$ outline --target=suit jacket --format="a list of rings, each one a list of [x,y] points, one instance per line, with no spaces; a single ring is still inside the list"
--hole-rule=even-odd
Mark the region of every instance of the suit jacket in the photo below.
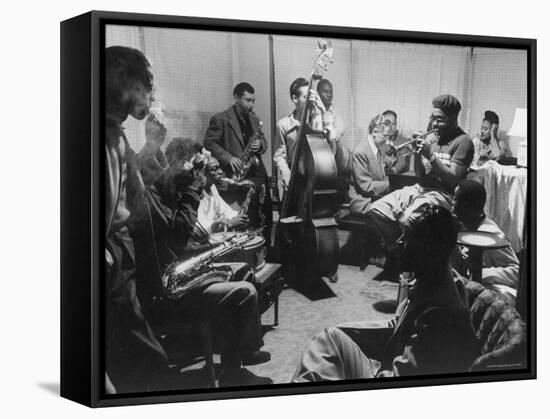
[[[368,140],[362,140],[354,150],[352,156],[352,185],[350,189],[350,209],[353,214],[366,214],[370,208],[371,203],[376,199],[384,195],[389,192],[389,181],[384,170],[383,156],[375,156]]]
[[[397,152],[397,161],[393,167],[396,174],[401,174],[409,171],[410,167],[410,158],[411,156],[409,147],[404,147]],[[393,144],[395,148],[408,141],[408,138],[398,135]]]
[[[241,157],[246,147],[234,107],[232,106],[226,110],[213,116],[210,121],[204,140],[204,146],[208,150],[220,161],[220,165],[227,175],[231,175],[232,171],[228,163],[232,157]],[[267,177],[267,173],[262,160],[260,158],[260,166],[250,176]],[[261,146],[258,154],[263,154],[267,149],[266,139],[264,133],[260,130],[259,138]],[[257,116],[249,114],[253,132],[257,132],[259,125],[259,120]]]
[[[122,197],[123,188],[122,181],[122,165],[123,159],[126,164],[126,171],[125,205],[128,211],[128,216],[124,224],[129,225],[135,217],[139,217],[144,210],[143,202],[144,196],[144,187],[143,180],[140,174],[135,151],[131,147],[120,124],[107,117],[106,123],[105,140],[105,153],[106,157],[105,166],[105,208],[106,212],[105,233],[106,238],[110,236],[117,228],[113,223],[119,202]]]

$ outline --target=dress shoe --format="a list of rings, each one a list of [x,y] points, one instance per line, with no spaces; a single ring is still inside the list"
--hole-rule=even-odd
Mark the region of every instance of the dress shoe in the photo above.
[[[270,353],[266,351],[256,350],[244,356],[242,360],[242,364],[245,366],[248,366],[261,364],[267,362],[271,359],[271,357]]]
[[[326,276],[323,276],[322,279],[331,283],[336,283],[338,280],[338,274],[337,272]]]

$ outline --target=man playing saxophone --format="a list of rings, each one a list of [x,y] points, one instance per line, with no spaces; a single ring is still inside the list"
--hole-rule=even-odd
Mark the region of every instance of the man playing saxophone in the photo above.
[[[261,122],[253,111],[255,100],[255,90],[248,82],[241,82],[235,86],[233,92],[234,104],[223,112],[214,115],[211,119],[204,140],[204,145],[220,163],[222,169],[230,177],[239,173],[246,162],[243,162],[243,155],[248,148],[250,155],[256,157],[258,164],[251,166],[245,178],[252,181],[256,186],[256,192],[260,191],[263,185],[267,192],[261,210],[265,223],[263,234],[268,244],[270,239],[272,222],[272,205],[267,172],[260,156],[267,152],[267,144],[265,136],[261,129]],[[259,197],[257,192],[250,206],[250,224],[256,228],[261,224]],[[243,199],[240,194],[222,192],[222,196],[230,205]]]
[[[219,274],[220,278],[193,289],[177,298],[163,298],[167,291],[162,289],[162,278],[168,266],[214,247],[208,240],[208,233],[197,227],[197,214],[201,195],[207,183],[205,171],[208,157],[199,143],[187,138],[175,138],[165,149],[168,167],[161,177],[146,190],[148,210],[136,229],[136,261],[140,274],[138,288],[145,312],[153,317],[156,309],[170,320],[186,319],[207,322],[213,334],[215,347],[219,347],[222,359],[223,370],[220,379],[220,386],[265,384],[272,383],[269,378],[256,376],[241,366],[261,363],[270,360],[270,353],[258,349],[263,345],[257,292],[253,284],[245,281],[225,281],[229,268],[222,266],[212,266],[209,274],[211,278]]]
[[[238,230],[245,229],[249,224],[248,211],[248,207],[254,188],[254,184],[249,181],[245,184],[248,190],[244,203],[247,207],[242,210],[236,211],[228,205],[220,195],[217,186],[222,182],[223,176],[223,172],[218,161],[215,157],[210,157],[206,165],[206,184],[202,194],[198,210],[198,222],[202,228],[210,234],[228,230]]]

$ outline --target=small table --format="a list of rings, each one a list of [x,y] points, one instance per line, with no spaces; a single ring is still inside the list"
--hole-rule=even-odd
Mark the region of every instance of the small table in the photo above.
[[[490,249],[499,249],[507,246],[511,243],[504,237],[493,233],[472,231],[458,232],[457,244],[469,247],[472,273],[472,280],[479,282],[481,282],[482,276],[482,259],[484,251]]]
[[[260,313],[264,313],[273,303],[274,306],[274,326],[278,326],[279,295],[284,287],[284,280],[281,274],[282,265],[275,263],[266,263],[262,268],[255,272],[256,280],[256,288],[258,288]]]
[[[500,165],[494,161],[490,161],[485,163],[477,169],[471,169],[466,178],[475,180],[479,182],[485,187],[487,195],[486,203],[484,209],[486,215],[496,223],[510,241],[513,251],[517,253],[522,249],[523,232],[526,203],[528,199],[527,169],[513,166],[504,166]]]

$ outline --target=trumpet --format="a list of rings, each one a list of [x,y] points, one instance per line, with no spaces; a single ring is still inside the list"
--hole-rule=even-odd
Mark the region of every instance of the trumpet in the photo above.
[[[423,134],[421,134],[418,136],[414,138],[410,138],[409,140],[404,143],[397,146],[394,146],[395,151],[399,151],[399,150],[412,144],[417,142],[417,141],[425,138],[432,134],[436,133],[437,129],[432,129]]]

